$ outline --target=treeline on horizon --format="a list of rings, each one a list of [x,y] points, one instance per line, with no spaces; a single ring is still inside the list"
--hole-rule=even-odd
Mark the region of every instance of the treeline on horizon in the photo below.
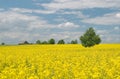
[[[100,43],[101,43],[101,37],[100,39],[99,35],[96,34],[94,29],[91,27],[88,29],[87,29],[85,33],[81,36],[80,36],[79,40],[80,38],[81,44],[85,47],[91,47]],[[66,43],[65,42],[63,39],[59,40],[57,43],[54,41],[56,40],[52,38],[47,41],[43,41],[37,40],[35,44],[62,44],[66,44]],[[27,41],[23,41],[25,42],[19,43],[17,44],[19,45],[32,44],[33,44],[35,43],[30,43]],[[78,41],[77,40],[73,40],[69,43],[67,43],[68,44],[78,44]],[[5,45],[5,43],[0,44],[3,45]]]
[[[44,41],[38,40],[34,43],[31,43],[27,41],[24,41],[17,44],[20,45],[25,45],[38,44],[78,44],[77,38],[76,40],[72,40],[72,41],[66,43],[64,40],[65,39],[62,39],[57,42],[56,42],[54,38],[49,39],[48,41]],[[6,43],[2,42],[1,45],[8,45]]]
[[[63,40],[65,39],[62,39],[57,42],[56,43],[55,39],[52,38],[47,41],[45,41],[37,40],[36,43],[30,43],[27,41],[22,42],[24,43],[19,43],[19,45],[30,44],[78,44],[78,41],[76,40],[72,40],[71,42],[67,43]]]

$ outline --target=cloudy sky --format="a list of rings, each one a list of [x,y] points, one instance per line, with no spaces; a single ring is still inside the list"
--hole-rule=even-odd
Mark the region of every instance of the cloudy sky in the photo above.
[[[0,0],[0,42],[10,43],[8,44],[17,43],[26,40],[30,42],[34,42],[39,39],[42,40],[47,40],[51,38],[55,38],[56,40],[63,39],[68,42],[73,39],[79,39],[79,38],[89,27],[93,27],[96,31],[97,35],[98,33],[102,39],[102,43],[120,43],[120,0]]]

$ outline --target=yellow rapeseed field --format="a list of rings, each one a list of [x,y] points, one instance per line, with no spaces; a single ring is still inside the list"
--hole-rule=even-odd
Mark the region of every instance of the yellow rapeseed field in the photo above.
[[[73,45],[67,44],[69,45],[28,45],[8,46],[0,46],[0,79],[120,79],[120,44],[101,44],[91,48],[85,48],[78,44],[79,45]]]

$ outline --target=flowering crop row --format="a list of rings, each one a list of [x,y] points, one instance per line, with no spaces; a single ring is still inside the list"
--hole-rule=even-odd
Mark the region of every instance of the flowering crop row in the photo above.
[[[102,44],[95,47],[89,48],[85,48],[80,45],[30,45],[12,46],[0,46],[0,79],[120,79],[120,44]]]

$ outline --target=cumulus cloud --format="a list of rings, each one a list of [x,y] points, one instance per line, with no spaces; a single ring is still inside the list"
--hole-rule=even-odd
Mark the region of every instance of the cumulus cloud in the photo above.
[[[97,30],[97,34],[102,35],[109,34],[109,30]]]
[[[119,30],[118,31],[119,27],[117,26],[115,27],[112,28],[114,29],[107,29],[101,30],[103,29],[97,29],[96,32],[99,36],[100,35],[101,40],[102,38],[102,43],[119,43],[120,41],[119,42],[120,36],[119,34],[117,34]],[[119,33],[120,33],[120,32],[119,31]]]
[[[120,0],[55,0],[50,3],[40,4],[42,6],[48,9],[53,9],[57,10],[64,9],[79,9],[94,8],[120,8],[120,4],[119,6]]]
[[[120,18],[120,13],[117,13],[116,16],[118,18]]]
[[[82,20],[82,22],[87,23],[101,25],[120,25],[120,20],[119,13],[108,13],[110,14],[105,14],[104,16],[92,18],[89,18]]]
[[[22,40],[26,40],[30,41],[31,40],[35,41],[37,39],[43,40],[47,40],[51,38],[55,38],[56,40],[63,39],[67,40],[78,39],[83,34],[83,30],[85,31],[86,27],[87,29],[88,24],[102,25],[105,26],[103,25],[109,26],[113,25],[117,26],[113,28],[112,31],[104,30],[98,30],[97,33],[100,34],[101,38],[102,38],[103,42],[114,42],[112,41],[119,42],[119,41],[120,36],[118,34],[120,29],[119,24],[120,26],[120,12],[118,12],[120,7],[119,2],[120,4],[120,0],[52,0],[51,2],[43,3],[37,3],[40,1],[35,0],[31,0],[39,6],[43,9],[41,9],[19,8],[19,6],[16,8],[10,8],[10,7],[6,10],[1,8],[0,11],[0,42],[9,41],[14,42],[15,40],[18,44],[18,41]],[[81,12],[84,10],[90,10],[96,8],[95,9],[97,8],[96,12],[97,10],[98,12],[99,8],[103,8],[116,9],[117,11],[117,12],[105,14],[100,16],[99,15],[94,17],[90,15],[87,15]],[[46,14],[45,18],[44,16],[41,15]],[[85,27],[81,27],[81,25],[84,26],[85,24]],[[48,14],[48,17],[46,17],[47,16]],[[114,33],[113,35],[111,34]],[[115,40],[113,39],[116,38]],[[52,16],[52,20],[51,18]],[[48,21],[49,19],[49,23]]]
[[[120,41],[119,42],[120,38],[120,35],[113,34],[109,34],[107,35],[103,35],[102,37],[103,41],[101,42],[108,43],[119,43]]]
[[[15,12],[26,13],[32,13],[45,14],[50,14],[55,13],[55,10],[45,10],[33,9],[20,8],[11,8],[10,10]]]
[[[28,40],[32,39],[31,40],[35,38],[39,38],[38,37],[37,35],[41,32],[38,32],[42,29],[40,28],[45,29],[49,29],[54,27],[54,25],[50,24],[46,21],[42,19],[38,16],[31,15],[25,14],[20,13],[12,11],[2,11],[4,12],[0,12],[0,37],[1,41],[5,41],[7,38],[7,42],[8,40],[12,40],[13,43],[14,41],[15,40],[21,40],[25,39],[23,40],[27,39],[25,40],[30,39]],[[37,30],[39,29],[39,31],[35,31]]]
[[[119,30],[120,32],[120,27],[118,26],[117,26],[113,28],[115,29],[113,30]]]
[[[87,18],[89,17],[89,15],[85,15],[80,11],[72,10],[68,11],[64,10],[60,10],[58,13],[58,14],[62,14],[65,15],[63,14],[72,15],[76,15],[78,19],[79,18],[84,18],[82,19]]]
[[[23,40],[28,40],[28,41],[37,39],[41,39],[46,40],[50,38],[52,37],[50,37],[53,32],[52,32],[53,30],[51,29],[62,29],[63,32],[65,30],[63,29],[76,28],[78,27],[78,25],[72,22],[67,22],[59,24],[50,24],[45,20],[41,19],[41,17],[40,16],[36,16],[27,14],[24,13],[24,14],[20,12],[18,12],[7,10],[9,11],[6,11],[0,12],[0,39],[1,39],[0,41],[8,41],[9,39],[9,42],[13,42],[12,43],[17,40],[17,42]],[[67,36],[66,33],[62,33],[57,35],[59,39],[63,39],[62,38],[66,39],[70,37],[67,33]],[[58,38],[56,37],[55,37],[56,39]]]
[[[48,26],[50,27],[46,21],[42,20],[41,18],[37,16],[33,16],[25,14],[22,14],[14,12],[8,11],[4,11],[6,12],[1,12],[0,15],[0,29],[3,30],[5,29],[8,30],[6,29],[11,30],[11,29],[18,30],[22,29],[25,30],[26,29],[27,30],[31,28],[38,28],[39,26],[39,28],[47,26],[45,27],[49,27]]]
[[[57,40],[63,39],[67,41],[67,42],[72,40],[75,39],[79,39],[80,35],[84,34],[82,33],[84,32],[78,32],[66,31],[62,31],[64,32],[59,32],[51,34],[49,36],[56,39]]]
[[[62,23],[58,25],[58,28],[64,28],[62,29],[67,28],[75,28],[79,27],[79,26],[71,22],[64,22],[66,23]]]

